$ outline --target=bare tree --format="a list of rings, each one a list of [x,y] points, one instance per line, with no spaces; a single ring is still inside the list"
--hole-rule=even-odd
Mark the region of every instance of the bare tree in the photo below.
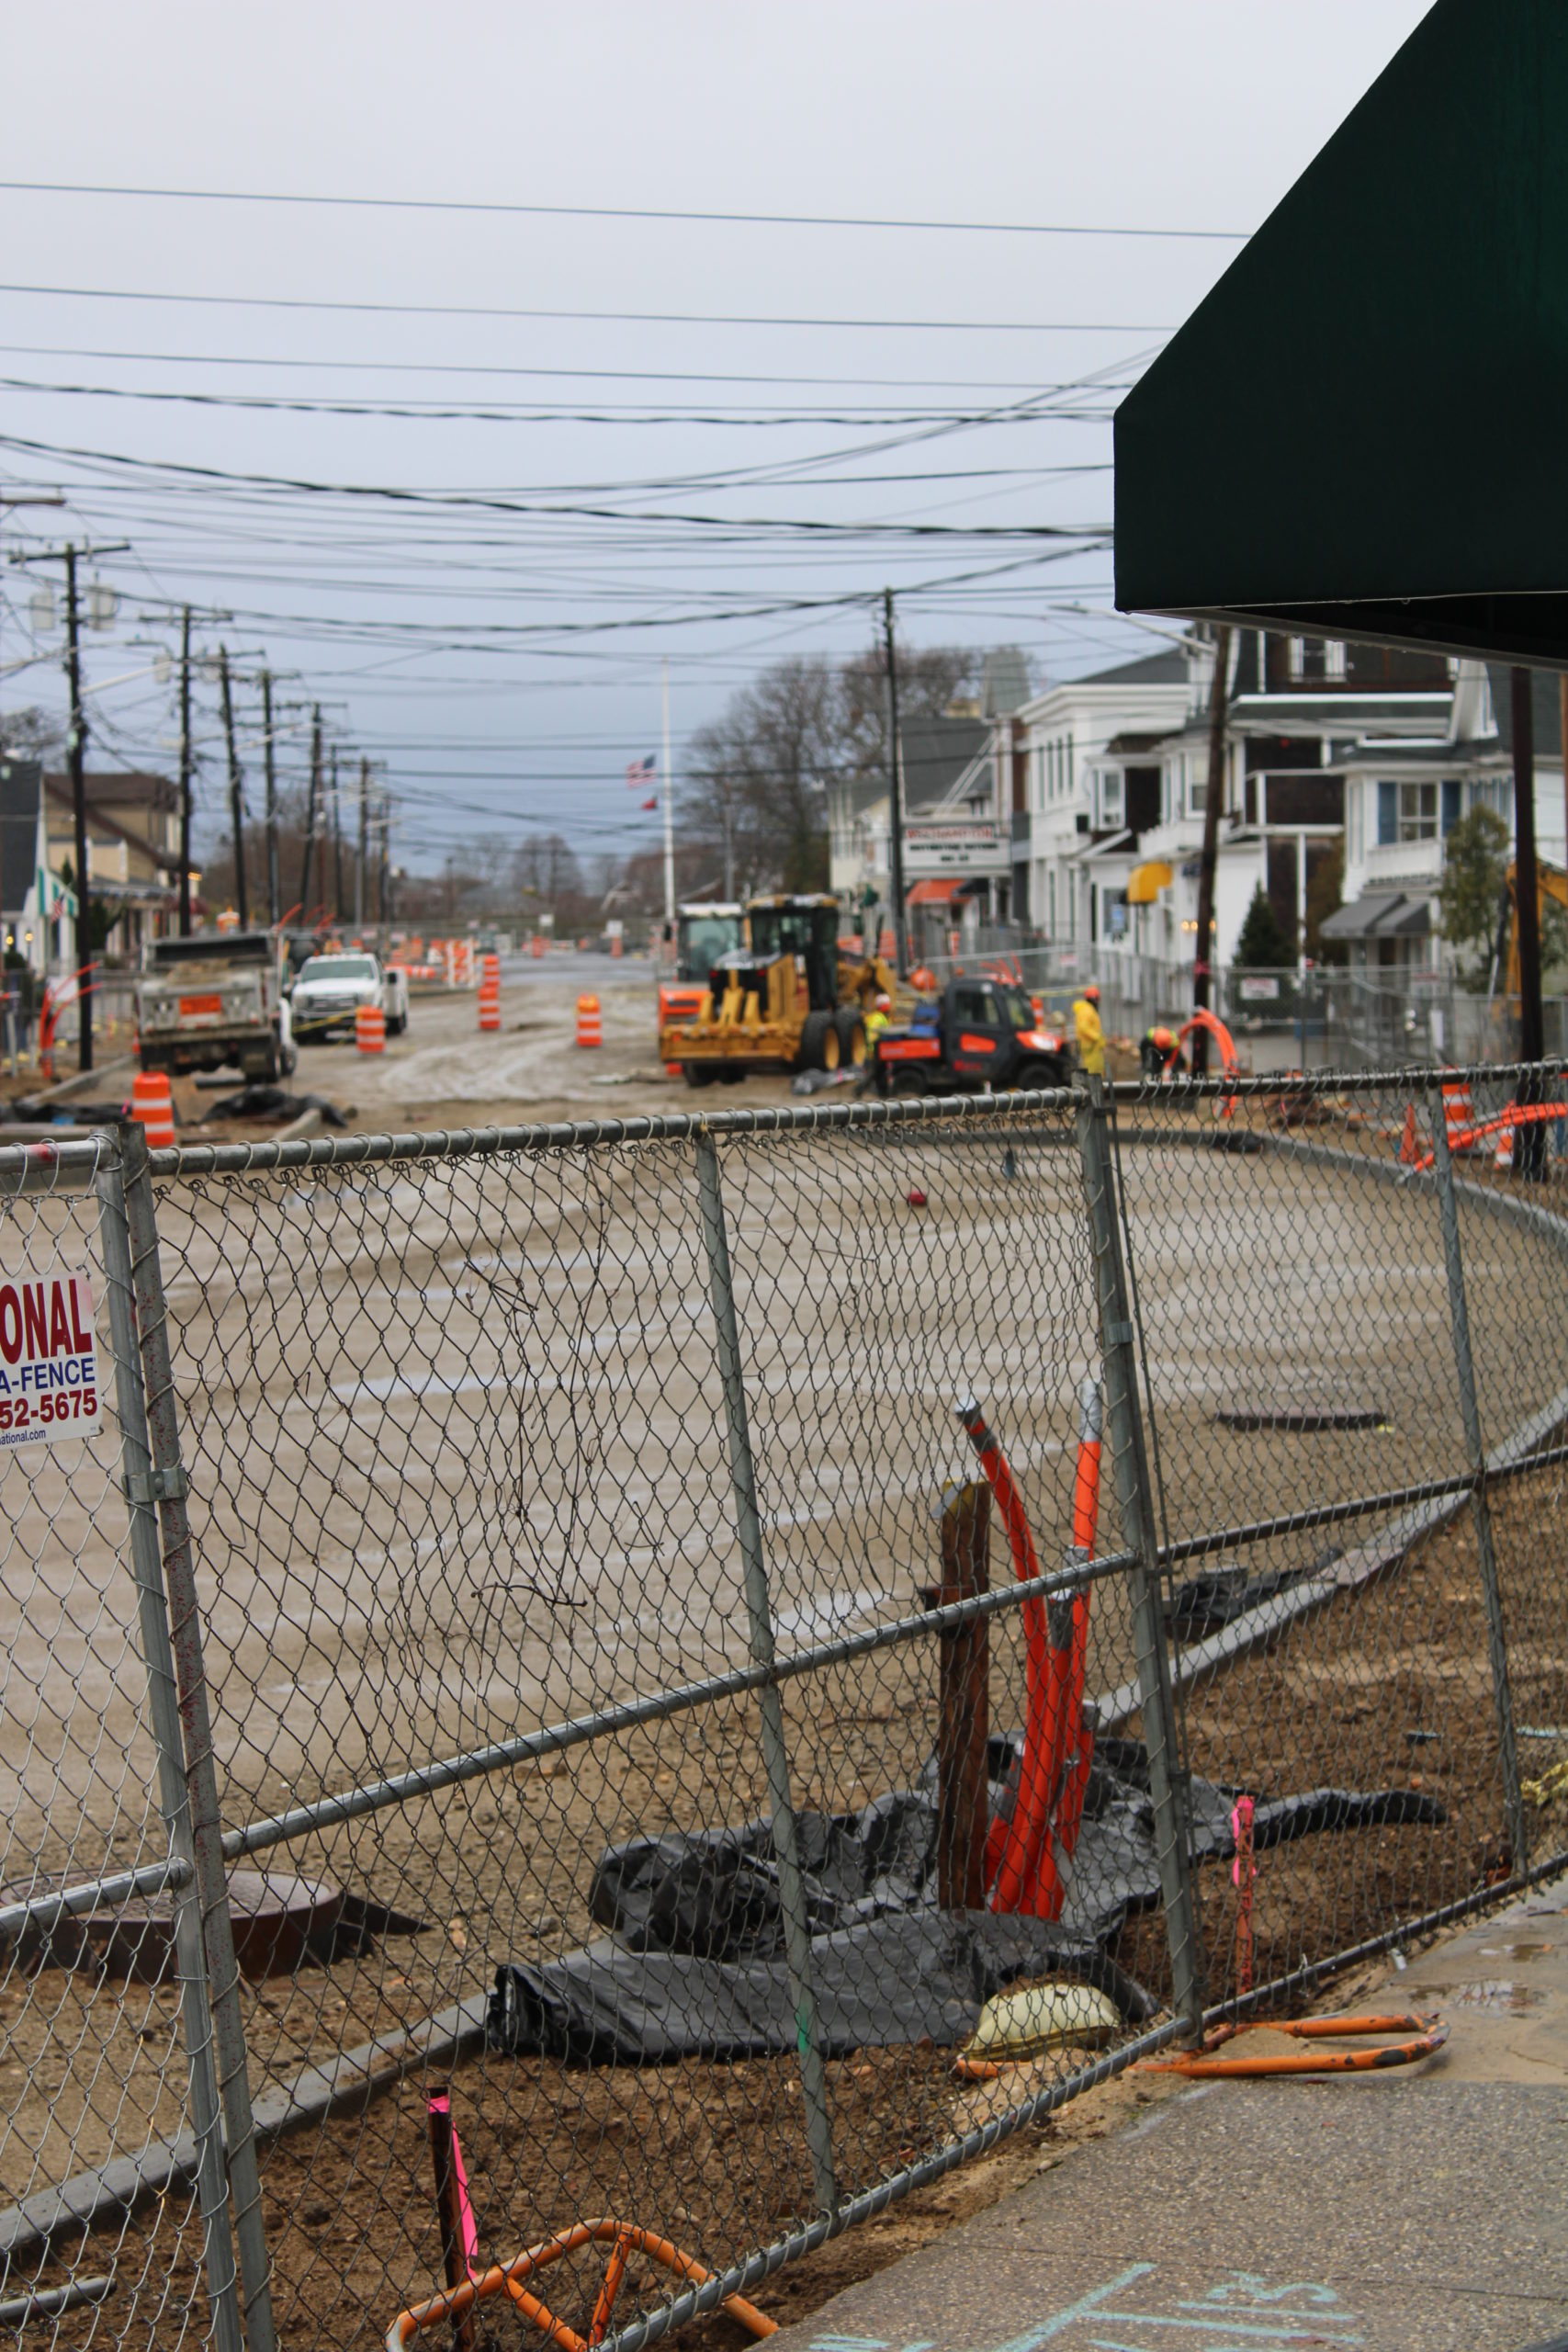
[[[0,752],[26,760],[36,760],[47,766],[57,766],[63,761],[66,743],[66,729],[64,718],[34,705],[0,715]]]
[[[840,758],[840,687],[837,670],[824,661],[796,659],[776,664],[733,697],[722,719],[700,730],[693,741],[684,813],[687,826],[718,846],[740,895],[769,887],[797,890],[823,888],[828,875],[827,789]]]
[[[840,673],[840,765],[850,775],[881,778],[887,775],[887,664],[881,639],[842,665]],[[950,646],[929,647],[915,650],[899,642],[896,650],[900,725],[914,718],[940,716],[975,683],[978,658],[973,650]]]

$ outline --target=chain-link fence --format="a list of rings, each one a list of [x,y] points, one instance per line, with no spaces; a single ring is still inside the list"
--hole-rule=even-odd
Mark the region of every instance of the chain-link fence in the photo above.
[[[4,1433],[7,1831],[1,2309],[70,2344],[213,2336],[234,2352],[429,2340],[643,2343],[1180,2034],[1218,2004],[1293,1996],[1337,1958],[1508,1884],[1568,1842],[1568,1593],[1554,1498],[1568,1409],[1558,1166],[1471,1076],[1409,1075],[993,1099],[146,1155],[139,1136],[0,1156],[0,1356],[28,1418]],[[56,1361],[96,1364],[96,1416],[36,1420]]]

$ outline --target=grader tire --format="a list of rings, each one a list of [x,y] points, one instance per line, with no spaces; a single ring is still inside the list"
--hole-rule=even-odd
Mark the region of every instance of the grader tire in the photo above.
[[[832,1012],[823,1011],[810,1013],[803,1025],[797,1067],[803,1070],[821,1069],[832,1072],[839,1068],[840,1058],[839,1036]]]
[[[683,1079],[687,1086],[694,1089],[705,1087],[712,1084],[718,1074],[716,1068],[711,1064],[688,1061],[682,1064]]]
[[[840,1066],[857,1070],[864,1069],[868,1059],[868,1046],[864,1021],[862,1015],[852,1008],[840,1007],[834,1018],[840,1049]]]

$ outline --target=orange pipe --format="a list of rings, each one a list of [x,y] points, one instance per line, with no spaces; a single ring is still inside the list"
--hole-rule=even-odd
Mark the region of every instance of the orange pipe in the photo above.
[[[1473,1126],[1450,1130],[1449,1139],[1450,1151],[1466,1150],[1489,1136],[1531,1124],[1568,1117],[1568,1103],[1552,1103],[1537,1105],[1511,1105],[1496,1117]],[[1428,1170],[1434,1166],[1435,1153],[1429,1152],[1414,1162],[1417,1172]]]
[[[635,2249],[694,2284],[703,2285],[712,2274],[671,2242],[636,2225],[607,2216],[573,2225],[519,2256],[510,2265],[494,2267],[400,2313],[386,2336],[388,2352],[405,2352],[422,2332],[470,2311],[476,2303],[501,2293],[509,2295],[518,2310],[565,2352],[590,2352],[599,2335],[586,2339],[553,2315],[540,2299],[526,2291],[523,2282],[551,2263],[590,2243],[613,2242],[614,2249],[592,2323],[602,2335],[631,2249]],[[777,2324],[739,2295],[725,2298],[721,2306],[756,2338],[777,2333]]]
[[[1018,1788],[1011,1819],[993,1821],[987,1842],[987,1868],[991,1879],[990,1907],[999,1914],[1025,1909],[1049,1918],[1058,1915],[1064,1894],[1050,1849],[1049,1814],[1061,1763],[1069,1654],[1049,1649],[1046,1608],[1035,1598],[1022,1603],[1026,1640],[1026,1720]],[[974,1398],[964,1398],[956,1410],[972,1442],[1007,1531],[1019,1581],[1035,1580],[1042,1574],[1024,1509],[1007,1464]]]
[[[1276,2025],[1271,2029],[1301,2039],[1413,2031],[1414,2039],[1377,2049],[1277,2054],[1250,2058],[1219,2059],[1203,2052],[1183,2052],[1169,2060],[1145,2062],[1145,2071],[1168,2071],[1196,2078],[1256,2077],[1286,2075],[1317,2075],[1378,2070],[1418,2062],[1444,2046],[1451,2030],[1442,2018],[1403,2015],[1389,2017],[1314,2018]],[[1253,2028],[1222,2030],[1221,2039]]]
[[[1063,1741],[1066,1773],[1056,1813],[1056,1840],[1062,1853],[1070,1857],[1076,1849],[1093,1755],[1094,1730],[1082,1720],[1090,1600],[1088,1587],[1072,1600],[1073,1628]],[[1097,1537],[1103,1406],[1098,1384],[1087,1377],[1080,1388],[1078,1449],[1074,1491],[1073,1540],[1076,1555],[1086,1563],[1094,1556]],[[1077,1757],[1066,1762],[1076,1735]]]

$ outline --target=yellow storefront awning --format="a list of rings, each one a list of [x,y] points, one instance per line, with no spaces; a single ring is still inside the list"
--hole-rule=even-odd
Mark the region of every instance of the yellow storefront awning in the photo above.
[[[1161,889],[1170,887],[1174,879],[1173,869],[1168,863],[1156,860],[1141,864],[1133,870],[1127,885],[1126,898],[1129,904],[1135,906],[1154,904]]]

